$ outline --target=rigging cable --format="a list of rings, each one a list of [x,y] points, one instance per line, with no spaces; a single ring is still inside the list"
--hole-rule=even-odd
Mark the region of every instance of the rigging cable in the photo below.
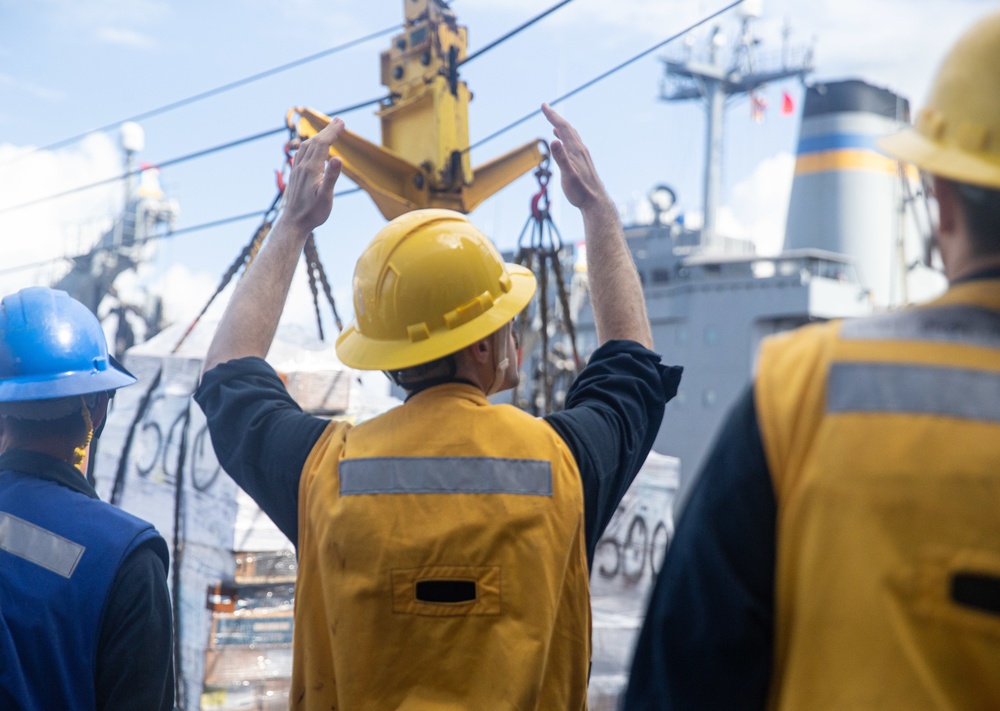
[[[168,232],[151,235],[133,241],[130,247],[217,227],[236,222],[264,216],[267,210],[258,210],[189,226]],[[62,261],[71,261],[91,257],[99,252],[117,253],[122,251],[123,247],[106,247],[96,246],[89,251],[71,256],[55,257],[5,268],[0,270],[0,276],[7,274],[56,263]],[[356,187],[335,192],[335,198],[355,194],[361,192],[361,188]]]
[[[187,328],[171,352],[176,354],[181,346],[200,321],[214,301],[226,287],[242,266],[244,277],[252,265],[279,214],[286,188],[284,172],[294,164],[291,140],[285,144],[284,152],[285,160],[281,170],[276,171],[277,192],[270,206],[265,212],[261,223],[249,242],[242,250],[223,276],[215,292]],[[318,255],[313,234],[311,231],[307,238],[303,253],[316,314],[320,341],[325,340],[322,326],[318,295],[317,281],[322,284],[325,295],[331,306],[336,324],[340,331],[343,327],[325,271]],[[289,131],[294,135],[290,126]]]
[[[531,200],[530,214],[518,239],[518,250],[515,262],[536,273],[538,281],[537,298],[537,314],[540,319],[541,354],[539,366],[531,376],[535,386],[533,400],[523,408],[536,415],[546,415],[564,406],[565,392],[560,391],[561,398],[556,398],[555,385],[558,379],[561,383],[568,375],[571,381],[578,371],[581,363],[576,341],[576,334],[561,262],[563,247],[562,237],[552,219],[547,187],[552,174],[549,168],[549,153],[546,149],[546,155],[534,174],[540,187]],[[549,303],[550,293],[548,277],[551,270],[555,276],[556,293],[561,311],[560,321],[571,348],[573,358],[553,358],[565,351],[565,339],[556,345],[550,354]],[[529,321],[535,317],[525,308],[516,319],[520,333],[525,333]],[[518,392],[515,386],[513,398],[516,405]],[[555,366],[555,374],[550,373],[550,365]],[[537,272],[534,264],[536,255],[538,259]],[[525,236],[531,234],[526,244]],[[550,335],[559,336],[557,331]]]
[[[323,288],[324,294],[331,307],[335,323],[339,332],[343,330],[343,324],[336,305],[331,286],[328,280],[326,272],[319,257],[315,241],[314,233],[310,232],[304,247],[303,255],[306,265],[310,289],[312,294],[317,321],[319,340],[325,341],[320,312],[318,296],[317,281]]]
[[[175,698],[178,708],[185,709],[186,689],[182,651],[182,615],[185,614],[181,603],[182,575],[186,554],[186,505],[184,487],[184,468],[186,463],[192,398],[188,398],[185,409],[178,419],[181,426],[181,435],[178,450],[176,474],[173,526],[173,544],[170,558],[172,575],[171,596],[173,611],[174,657],[175,679]]]
[[[734,0],[734,1],[671,36],[568,92],[548,103],[553,107],[646,56],[733,8],[741,4],[744,0]],[[467,148],[463,152],[470,151],[488,142],[541,113],[541,109],[536,109],[521,118],[481,139]]]
[[[542,19],[572,1],[573,0],[562,0],[560,2],[534,17],[483,47],[456,64],[455,68],[461,67],[474,59],[478,57]]]
[[[161,169],[199,158],[281,133],[288,131],[286,124],[281,127],[248,136],[225,143],[151,165],[144,169],[135,169],[110,178],[79,186],[57,193],[25,202],[0,208],[0,214],[2,214],[49,201],[87,190],[123,180],[149,169]],[[342,115],[384,101],[388,96],[380,97],[329,112],[327,115]]]
[[[740,4],[743,0],[734,1],[682,30],[550,102],[550,106],[555,106],[693,30]],[[161,168],[173,165],[283,132],[288,127],[283,127],[252,135],[151,166],[155,168]],[[142,171],[134,170],[117,176],[81,186],[23,203],[0,208],[0,214],[31,206],[89,189],[125,179]],[[536,109],[531,112],[471,145],[462,152],[467,152],[488,142],[539,114],[541,109]],[[341,115],[386,100],[390,96],[385,96],[326,113],[330,115]]]
[[[109,131],[128,121],[139,121],[159,115],[271,76],[350,48],[398,30],[399,24],[390,27],[307,56],[191,96],[132,116],[127,118],[92,129],[19,154],[0,164],[5,165],[41,151],[60,148],[75,142],[92,133]]]
[[[120,507],[122,496],[124,492],[127,470],[135,434],[139,424],[143,421],[152,402],[153,393],[157,390],[162,378],[163,369],[161,364],[147,389],[138,403],[135,414],[127,432],[118,463],[110,497],[110,504]]]
[[[171,353],[176,353],[200,321],[216,298],[226,287],[241,267],[247,268],[252,262],[270,231],[279,209],[280,202],[283,196],[283,190],[279,189],[264,217],[251,239],[244,247],[223,275],[215,292],[210,297],[200,312],[192,321],[172,349]]]
[[[743,0],[736,0],[693,24],[550,102],[554,106],[575,95],[740,4]],[[155,166],[160,168],[196,158],[286,131],[287,127],[283,126],[277,129],[261,133],[167,161]],[[0,214],[19,209],[127,178],[140,171],[136,170],[112,178],[85,185],[25,203],[0,208]],[[171,233],[146,237],[143,242],[195,231],[261,215],[261,212],[253,212],[186,228]],[[523,123],[541,112],[537,109],[472,144],[463,153],[484,144]],[[326,115],[341,115],[383,101],[388,97],[376,99],[330,112]],[[0,270],[1,274],[38,266],[65,259],[61,257]],[[345,195],[359,192],[360,188],[353,188],[334,195]],[[465,60],[466,62],[497,44],[499,40]],[[559,3],[543,15],[561,7]]]

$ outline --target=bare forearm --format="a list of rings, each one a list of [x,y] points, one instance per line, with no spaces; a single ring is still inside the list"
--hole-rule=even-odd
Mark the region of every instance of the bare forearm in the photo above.
[[[640,281],[625,240],[622,226],[615,207],[598,175],[589,151],[576,130],[547,104],[542,104],[542,111],[551,124],[557,139],[550,144],[553,156],[560,168],[563,191],[570,203],[581,210],[584,222],[591,303],[599,344],[612,340],[633,340],[651,349],[653,344]]]
[[[302,143],[297,154],[288,185],[285,211],[273,229],[265,246],[237,286],[207,353],[204,368],[206,372],[219,363],[243,357],[265,357],[273,340],[297,263],[309,233],[328,218],[332,206],[334,186],[341,170],[341,161],[337,158],[328,160],[331,146],[345,127],[342,121],[335,117],[320,133]]]
[[[622,226],[615,207],[611,200],[605,195],[582,208],[587,249],[587,260],[590,298],[599,345],[611,340],[633,340],[651,349],[653,342],[640,280],[626,243]]]
[[[265,357],[273,340],[287,296],[292,278],[308,232],[290,225],[283,219],[277,222],[263,248],[236,288],[209,348],[204,367],[206,371],[220,363],[247,356]]]

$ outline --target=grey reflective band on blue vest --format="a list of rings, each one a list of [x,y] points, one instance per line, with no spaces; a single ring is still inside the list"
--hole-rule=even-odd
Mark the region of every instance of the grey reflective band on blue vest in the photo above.
[[[12,515],[0,512],[0,549],[67,578],[71,577],[85,549],[84,547],[59,535]]]
[[[342,460],[339,464],[340,492],[341,496],[368,494],[504,494],[552,496],[552,478],[551,463],[545,460],[507,459],[476,457],[387,457]]]
[[[841,326],[840,337],[846,340],[906,340],[939,342],[1000,349],[1000,313],[987,309],[968,306],[949,306],[947,307],[914,309],[860,319],[845,320]]]
[[[827,383],[826,408],[828,413],[867,412],[924,414],[1000,423],[1000,373],[987,371],[907,364],[861,362],[857,363],[835,363],[831,367]]]

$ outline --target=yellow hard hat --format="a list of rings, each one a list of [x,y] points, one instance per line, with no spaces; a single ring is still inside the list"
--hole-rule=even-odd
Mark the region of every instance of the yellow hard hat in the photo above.
[[[962,182],[1000,189],[1000,12],[994,12],[977,22],[959,39],[940,66],[926,105],[918,115],[914,126],[879,141],[879,147],[893,156],[934,174]]]
[[[427,363],[460,350],[500,329],[527,305],[535,292],[535,277],[527,268],[505,263],[495,246],[462,213],[440,209],[415,210],[393,220],[376,235],[357,262],[353,282],[355,320],[341,332],[337,342],[337,355],[344,364],[361,370],[397,370]]]

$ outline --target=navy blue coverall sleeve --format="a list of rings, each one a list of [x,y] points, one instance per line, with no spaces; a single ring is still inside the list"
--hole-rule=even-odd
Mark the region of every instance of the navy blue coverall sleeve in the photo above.
[[[612,341],[597,349],[567,395],[565,410],[545,418],[566,442],[578,464],[584,489],[588,560],[620,500],[640,468],[658,432],[666,402],[676,394],[682,368],[661,365],[659,355],[631,341]],[[245,358],[223,363],[206,372],[194,398],[206,415],[216,454],[225,471],[252,497],[293,544],[297,543],[298,487],[305,460],[329,422],[303,413],[289,395],[274,370],[260,358]]]
[[[95,684],[96,708],[101,711],[171,711],[174,707],[173,634],[170,594],[167,585],[164,558],[166,551],[157,554],[156,547],[165,545],[158,539],[142,544],[129,554],[118,571],[109,593],[99,640]]]
[[[588,564],[592,562],[595,548],[622,498],[644,462],[659,431],[666,403],[676,395],[683,368],[661,364],[659,355],[632,341],[610,341],[596,350],[568,393],[564,410],[548,415],[545,419],[560,435],[573,453],[583,481]]]
[[[756,417],[751,389],[747,389],[735,404],[711,450],[680,519],[650,601],[647,616],[637,644],[624,708],[628,711],[666,710],[717,711],[765,709],[770,679],[773,647],[776,503]]]
[[[225,471],[261,508],[292,543],[297,546],[299,481],[305,462],[329,421],[305,414],[289,394],[274,369],[261,358],[248,357],[219,364],[206,373],[194,397],[206,416],[217,458]]]

